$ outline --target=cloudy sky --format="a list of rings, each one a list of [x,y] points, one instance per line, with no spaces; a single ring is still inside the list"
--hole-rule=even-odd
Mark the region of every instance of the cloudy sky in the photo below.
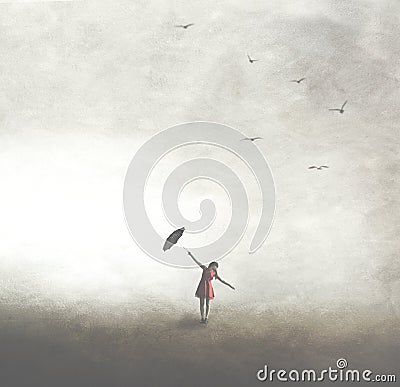
[[[399,214],[399,82],[400,78],[399,5],[398,1],[204,1],[200,2],[139,0],[133,1],[8,2],[1,5],[0,74],[0,261],[0,286],[3,304],[60,307],[85,301],[100,309],[125,302],[145,302],[146,298],[191,305],[199,271],[167,267],[150,259],[134,244],[125,224],[122,201],[123,180],[130,161],[138,148],[159,131],[179,123],[200,120],[224,123],[250,136],[263,136],[257,144],[269,163],[276,185],[276,216],[269,237],[256,254],[247,254],[260,203],[250,172],[224,152],[203,146],[169,155],[150,181],[149,196],[159,199],[160,183],[179,163],[197,156],[211,156],[234,167],[249,190],[251,219],[248,230],[236,249],[222,261],[221,275],[238,287],[235,293],[219,285],[217,292],[222,300],[266,307],[314,308],[373,308],[378,314],[400,314]],[[181,209],[190,219],[198,216],[198,200],[205,192],[215,199],[219,216],[213,231],[186,242],[200,245],[221,234],[230,208],[219,188],[197,181],[182,197]],[[163,217],[160,203],[155,203],[151,214],[156,230],[167,235],[172,228]],[[327,111],[349,100],[344,114]],[[330,168],[323,171],[307,170],[310,165],[327,164]],[[187,30],[175,28],[174,24],[195,23]],[[288,81],[302,77],[307,79],[299,85]],[[260,61],[249,64],[247,54]]]

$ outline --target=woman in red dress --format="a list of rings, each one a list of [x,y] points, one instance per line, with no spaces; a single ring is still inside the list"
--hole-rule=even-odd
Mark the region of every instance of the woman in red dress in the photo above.
[[[208,319],[210,308],[210,300],[214,299],[214,292],[211,281],[214,279],[218,280],[224,284],[228,286],[234,290],[235,288],[231,285],[220,278],[217,273],[218,263],[216,262],[211,262],[207,267],[201,263],[189,252],[188,254],[194,261],[203,271],[202,276],[196,291],[195,296],[200,299],[200,305],[201,323],[208,324]],[[206,310],[204,315],[204,303],[206,306]]]

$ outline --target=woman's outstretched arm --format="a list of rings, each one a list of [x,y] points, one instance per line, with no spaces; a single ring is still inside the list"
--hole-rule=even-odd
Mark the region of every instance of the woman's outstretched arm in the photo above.
[[[223,280],[217,275],[216,274],[215,278],[224,284],[228,286],[232,289],[235,290],[235,289],[232,285],[227,282]]]
[[[189,250],[188,253],[188,254],[199,267],[203,268],[206,266],[204,265],[195,258]]]

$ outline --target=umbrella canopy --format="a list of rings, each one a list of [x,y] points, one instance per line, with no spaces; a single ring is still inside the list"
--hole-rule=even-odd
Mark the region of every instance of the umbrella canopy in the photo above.
[[[176,244],[183,234],[185,230],[185,228],[183,227],[181,228],[176,230],[172,233],[169,236],[166,240],[163,247],[163,251],[165,251],[169,249],[174,245]]]

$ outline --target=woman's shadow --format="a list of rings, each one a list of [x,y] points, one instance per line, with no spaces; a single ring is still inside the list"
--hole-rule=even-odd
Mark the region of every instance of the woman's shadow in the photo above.
[[[189,314],[185,314],[182,318],[178,320],[177,324],[178,328],[185,330],[201,329],[205,327],[205,324],[200,324],[200,319],[193,315],[188,313]]]

